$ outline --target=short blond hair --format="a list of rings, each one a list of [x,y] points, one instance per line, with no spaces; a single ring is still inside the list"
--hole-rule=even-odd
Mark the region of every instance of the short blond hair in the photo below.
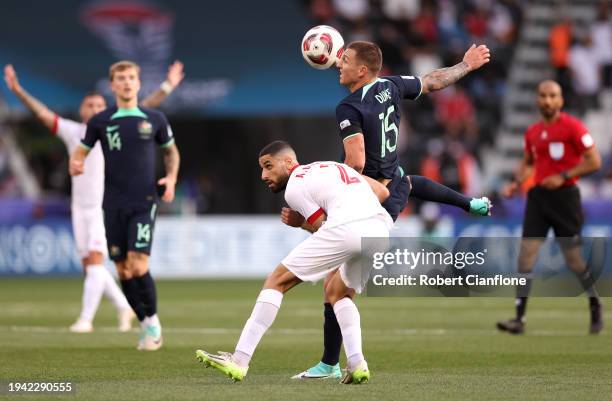
[[[139,65],[131,61],[127,60],[123,60],[115,63],[110,66],[109,71],[109,80],[112,81],[116,72],[121,72],[127,69],[133,68],[136,70],[138,74],[140,73],[140,69]]]

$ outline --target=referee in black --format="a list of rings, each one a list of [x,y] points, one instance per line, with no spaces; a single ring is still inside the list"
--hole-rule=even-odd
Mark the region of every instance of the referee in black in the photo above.
[[[505,196],[512,196],[525,180],[533,174],[535,186],[529,190],[523,224],[523,230],[518,262],[518,272],[526,278],[527,284],[517,288],[516,309],[515,318],[497,323],[498,330],[520,335],[525,329],[525,313],[532,279],[531,273],[536,262],[540,248],[551,227],[560,244],[568,267],[574,272],[589,296],[589,303],[591,315],[590,334],[598,334],[603,329],[602,308],[601,303],[596,291],[592,286],[594,280],[581,255],[581,230],[584,221],[579,189],[576,185],[578,178],[598,170],[601,165],[601,159],[591,135],[581,121],[561,111],[563,104],[561,86],[556,82],[549,79],[540,83],[537,90],[537,102],[542,119],[527,129],[524,138],[524,156],[514,180],[504,188]]]

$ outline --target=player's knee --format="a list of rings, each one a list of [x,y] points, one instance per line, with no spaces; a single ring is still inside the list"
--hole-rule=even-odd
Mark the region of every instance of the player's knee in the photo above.
[[[116,270],[120,280],[124,281],[133,278],[133,277],[130,271],[127,266],[126,262],[124,261],[120,261],[122,262],[115,262],[115,264]]]
[[[94,251],[90,252],[87,258],[87,265],[96,265],[103,264],[104,262],[104,257],[103,253],[97,251]]]
[[[521,245],[518,260],[518,269],[520,273],[529,273],[532,271],[538,256],[539,250],[541,246],[542,241],[538,239],[529,239],[521,241]]]
[[[340,300],[346,297],[353,298],[354,294],[354,290],[349,289],[344,286],[335,285],[331,284],[326,288],[325,293],[325,297],[326,301],[333,305]]]
[[[586,268],[586,264],[582,258],[580,251],[580,248],[576,248],[569,250],[564,251],[565,260],[568,267],[574,272],[578,273],[582,273]]]
[[[139,277],[147,273],[148,269],[148,255],[138,252],[132,252],[130,251],[126,260],[127,268],[131,273],[135,277]]]
[[[336,304],[339,301],[344,298],[351,298],[352,300],[352,293],[348,291],[344,292],[331,292],[328,294],[326,294],[328,301],[332,306]]]
[[[335,271],[334,271],[332,272],[331,272],[325,277],[323,287],[324,285],[324,291],[325,291],[331,282],[332,278],[333,278]]]
[[[282,293],[286,292],[302,281],[288,270],[285,266],[281,264],[266,278],[263,288],[266,289],[273,289],[278,291]]]

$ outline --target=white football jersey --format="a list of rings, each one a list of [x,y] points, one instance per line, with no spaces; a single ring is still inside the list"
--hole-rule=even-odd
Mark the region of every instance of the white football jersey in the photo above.
[[[350,222],[369,218],[375,216],[381,216],[388,221],[388,228],[393,226],[392,220],[388,213],[380,204],[378,199],[365,179],[357,172],[346,164],[331,162],[318,162],[307,165],[297,166],[291,173],[285,192],[285,199],[290,208],[300,213],[310,224],[314,221],[324,212],[327,216],[325,227],[329,228]]]
[[[72,176],[72,205],[87,208],[92,207],[101,208],[103,199],[104,189],[104,158],[99,141],[91,150],[86,159],[84,165],[84,173],[78,176]],[[56,121],[53,133],[58,135],[64,142],[70,154],[72,154],[84,136],[86,131],[86,124],[62,118],[56,115]]]

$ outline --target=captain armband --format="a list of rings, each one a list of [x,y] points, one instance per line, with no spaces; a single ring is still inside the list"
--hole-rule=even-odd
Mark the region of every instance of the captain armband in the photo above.
[[[341,138],[342,137],[343,141],[349,138],[358,134],[361,134],[363,131],[361,127],[357,125],[354,125],[349,123],[349,125],[347,125],[341,128],[340,133]]]

